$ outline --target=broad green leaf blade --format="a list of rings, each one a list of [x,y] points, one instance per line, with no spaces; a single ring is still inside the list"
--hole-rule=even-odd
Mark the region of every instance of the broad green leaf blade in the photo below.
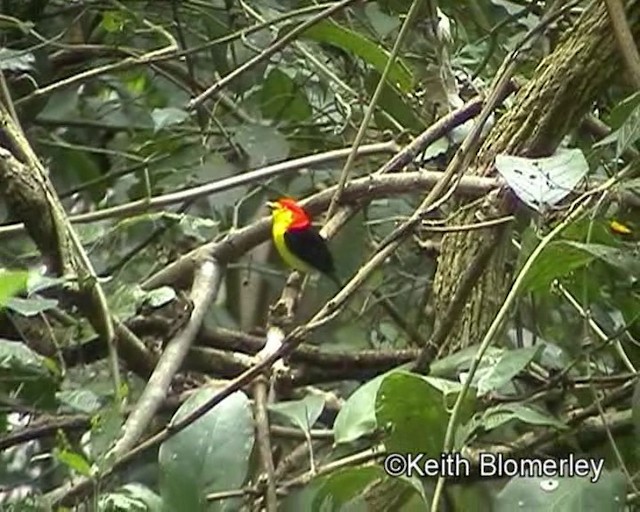
[[[276,68],[272,68],[269,72],[260,89],[260,99],[261,111],[266,118],[277,120],[288,120],[294,122],[303,122],[310,118],[313,113],[307,97],[305,89],[298,84],[283,70]]]
[[[236,130],[232,139],[245,151],[249,158],[249,165],[253,168],[258,168],[273,163],[283,161],[289,156],[290,146],[285,136],[274,127],[257,125],[243,125]]]
[[[624,272],[625,274],[640,277],[640,261],[635,251],[631,251],[623,248],[612,247],[607,245],[591,243],[587,244],[574,241],[565,241],[566,245],[582,251]]]
[[[483,395],[491,391],[498,390],[503,386],[509,382],[525,368],[529,363],[541,351],[543,347],[539,346],[511,350],[505,353],[499,360],[497,364],[478,381],[477,392],[479,396]]]
[[[366,487],[385,476],[384,469],[380,466],[368,466],[366,467],[345,468],[332,473],[326,477],[322,478],[321,482],[312,504],[312,511],[320,511],[325,509],[329,505],[331,510],[338,510],[356,497],[366,489]]]
[[[624,475],[619,471],[603,471],[598,482],[593,482],[590,477],[582,478],[539,478],[531,477],[513,478],[497,496],[495,507],[496,512],[511,512],[516,510],[526,512],[604,512],[625,511],[625,505],[627,484]]]
[[[152,111],[151,115],[154,125],[154,131],[157,132],[171,126],[182,123],[189,117],[189,113],[181,109],[173,107],[169,107],[167,108],[157,108]]]
[[[164,512],[162,499],[150,489],[138,483],[132,483],[124,486],[116,491],[100,495],[98,502],[98,512]]]
[[[163,443],[159,452],[159,461],[161,477],[160,490],[166,507],[170,510],[209,511],[213,507],[206,500],[206,495],[212,492],[239,489],[246,480],[249,464],[249,460],[254,443],[253,417],[249,401],[245,394],[239,391],[232,394],[195,422]],[[217,393],[215,389],[203,389],[188,399],[177,412],[171,421],[177,421]],[[237,503],[230,500],[216,502],[215,510],[237,510]]]
[[[453,378],[462,371],[469,369],[472,361],[478,349],[478,345],[472,345],[434,362],[431,366],[430,375],[438,377]],[[487,366],[491,366],[495,365],[504,352],[504,349],[493,347],[489,347],[482,358],[479,369]]]
[[[617,131],[617,135],[616,156],[619,157],[640,138],[640,105],[637,105],[631,112],[628,117],[622,125]]]
[[[91,476],[91,466],[85,457],[80,453],[64,449],[60,450],[55,449],[53,453],[56,459],[73,471],[83,476]]]
[[[542,426],[550,426],[563,431],[567,426],[552,416],[532,407],[523,404],[515,403],[506,403],[488,409],[483,413],[481,423],[487,429],[494,429],[510,420],[515,419],[531,425]]]
[[[334,436],[336,444],[349,443],[354,441],[363,436],[371,434],[376,431],[377,425],[375,409],[376,405],[376,397],[381,383],[388,374],[383,374],[371,380],[364,384],[353,393],[344,404],[340,410],[334,423]]]
[[[408,130],[421,131],[425,128],[424,123],[416,113],[414,108],[407,102],[407,96],[399,92],[388,84],[384,84],[381,94],[378,101],[378,108],[383,110],[386,114],[394,119],[403,127]],[[372,95],[376,88],[381,75],[373,70],[366,78],[365,85],[368,93]],[[376,124],[382,129],[386,128],[393,129],[396,127],[376,108],[375,115]],[[447,140],[443,138],[436,141],[444,144],[444,151],[448,146]],[[431,156],[424,156],[425,160]],[[431,148],[435,143],[428,147]]]
[[[37,315],[43,312],[57,307],[58,303],[57,299],[49,299],[35,296],[27,299],[25,299],[18,297],[13,297],[6,302],[6,308],[24,316],[29,317]]]
[[[0,309],[7,304],[8,300],[27,289],[29,275],[30,272],[21,270],[12,270],[0,269]]]
[[[361,58],[380,73],[384,71],[390,53],[369,39],[358,33],[345,28],[332,21],[323,21],[307,29],[301,36],[311,39],[336,46]],[[405,93],[410,92],[413,87],[414,79],[409,68],[400,58],[396,58],[390,69],[388,76],[389,83]]]
[[[78,389],[74,390],[64,390],[57,393],[56,397],[58,401],[64,407],[61,409],[68,408],[74,412],[79,412],[87,414],[91,414],[95,413],[100,409],[101,405],[100,397],[90,390],[86,389]]]
[[[388,375],[381,384],[377,394],[376,415],[378,425],[386,431],[385,445],[390,453],[423,453],[428,457],[439,457],[442,450],[451,407],[456,395],[437,388],[435,379],[430,380],[410,373],[400,371]],[[458,420],[463,423],[471,416],[475,393],[470,389],[463,405],[462,413]],[[451,382],[449,385],[451,389],[460,390],[460,384]]]
[[[280,402],[268,405],[268,410],[276,416],[281,418],[299,428],[305,432],[309,431],[324,409],[325,401],[323,397],[318,395],[307,395],[303,400]]]
[[[539,291],[550,285],[554,280],[568,275],[575,270],[583,267],[590,263],[594,260],[595,255],[591,254],[583,249],[565,241],[560,241],[556,242],[552,242],[544,249],[523,280],[522,289],[526,292]]]
[[[167,286],[163,286],[149,291],[146,297],[146,303],[153,308],[158,308],[170,302],[176,298],[176,294],[175,290],[171,287]]]
[[[44,357],[38,354],[32,350],[23,343],[0,338],[0,370],[23,372],[33,375],[44,376],[50,376],[53,368],[51,363]]]

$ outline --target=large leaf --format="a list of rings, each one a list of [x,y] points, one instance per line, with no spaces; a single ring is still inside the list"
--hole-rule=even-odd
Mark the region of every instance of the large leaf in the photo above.
[[[616,156],[619,157],[640,138],[640,106],[637,95],[629,99],[627,106],[635,105],[628,113],[626,118],[619,128],[608,135],[596,143],[594,147],[602,146],[616,142]]]
[[[173,107],[169,107],[165,108],[156,108],[151,113],[154,125],[154,131],[157,132],[168,127],[182,123],[189,118],[189,113],[181,109]]]
[[[195,512],[214,509],[206,500],[206,495],[211,492],[232,490],[241,488],[246,478],[249,466],[249,459],[254,443],[253,417],[248,397],[242,392],[238,391],[229,396],[192,424],[163,443],[159,452],[159,461],[161,476],[161,494],[168,510],[187,510]],[[177,421],[206,401],[217,392],[212,389],[203,389],[188,399],[176,413],[172,421]],[[237,510],[237,503],[228,500],[216,502],[215,510]]]
[[[567,428],[564,424],[552,416],[527,405],[516,403],[508,403],[492,407],[484,411],[480,418],[479,425],[483,427],[487,431],[495,429],[509,421],[514,420],[518,420],[524,423],[537,426],[548,426],[563,430]]]
[[[394,118],[400,125],[406,129],[417,131],[423,130],[425,126],[423,121],[419,118],[415,111],[407,101],[407,96],[400,93],[395,89],[385,83],[378,101],[378,107],[384,111],[387,115]],[[380,79],[380,74],[376,72],[371,72],[367,77],[365,84],[368,92],[372,95]],[[395,128],[395,126],[376,109],[375,116],[377,125],[383,128]],[[446,144],[446,140],[442,139]]]
[[[339,510],[347,503],[352,500],[360,494],[370,485],[375,481],[384,477],[385,473],[381,466],[370,466],[366,467],[348,468],[337,471],[322,479],[321,484],[314,498],[312,511],[331,510]]]
[[[353,393],[344,404],[340,410],[334,423],[334,436],[336,444],[352,442],[363,436],[371,434],[377,429],[377,425],[375,409],[376,405],[376,397],[380,386],[387,374],[383,374],[371,380],[364,384]]]
[[[472,345],[432,363],[430,371],[430,375],[440,377],[453,378],[463,370],[467,370],[470,366],[478,350],[478,345]],[[505,349],[495,347],[489,347],[481,360],[479,369],[494,366],[502,355]]]
[[[403,476],[388,476],[381,466],[368,466],[366,467],[350,468],[338,471],[324,478],[315,496],[311,510],[316,511],[369,510],[424,510],[428,502],[425,496],[423,484],[416,478],[410,478]]]
[[[299,428],[305,432],[308,432],[319,417],[324,408],[325,401],[323,396],[311,394],[301,400],[280,402],[268,405],[269,411],[277,417],[281,418]]]
[[[284,160],[289,154],[289,144],[285,137],[273,127],[258,125],[243,125],[236,130],[233,137],[235,142],[245,151],[249,158],[249,165],[253,168],[258,168],[266,165]]]
[[[399,371],[386,376],[378,391],[376,407],[376,417],[379,425],[385,428],[385,445],[390,453],[420,453],[430,457],[438,457],[442,452],[451,406],[455,395],[450,395],[439,380],[424,378],[414,374]],[[472,390],[470,388],[458,420],[463,423],[471,416],[474,399]],[[447,387],[458,392],[461,386],[457,383],[449,383]]]
[[[336,46],[361,58],[382,74],[390,54],[385,49],[359,33],[345,28],[332,21],[323,21],[307,29],[301,36],[311,39]],[[412,91],[414,80],[410,69],[400,58],[396,58],[390,69],[388,76],[388,82],[405,93]]]
[[[502,355],[495,366],[492,367],[478,382],[477,387],[479,396],[495,390],[499,390],[503,386],[509,382],[519,373],[536,357],[537,353],[541,351],[543,347],[539,346],[525,348],[508,351]]]
[[[295,122],[302,122],[308,119],[312,115],[312,111],[304,88],[297,84],[285,71],[278,68],[273,68],[269,72],[261,87],[260,94],[261,109],[264,116],[271,119],[278,120],[284,119]]]
[[[554,280],[568,275],[572,272],[589,264],[594,259],[594,255],[580,248],[565,241],[559,241],[548,244],[534,263],[525,277],[523,283],[523,291],[528,292],[541,290],[550,285]]]
[[[566,244],[571,247],[578,249],[604,262],[613,267],[617,268],[626,274],[636,277],[640,277],[640,262],[636,253],[626,248],[621,248],[613,247],[601,244],[595,244],[591,243],[587,244],[573,241],[567,241]]]
[[[496,512],[511,512],[516,510],[526,512],[611,512],[625,510],[626,490],[627,486],[625,476],[619,471],[604,471],[599,480],[595,483],[589,478],[534,478],[513,478],[498,495],[495,505]]]

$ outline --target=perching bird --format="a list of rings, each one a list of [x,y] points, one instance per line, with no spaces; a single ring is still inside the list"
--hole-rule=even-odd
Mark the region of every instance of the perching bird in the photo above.
[[[340,286],[340,281],[336,275],[333,259],[325,239],[312,224],[309,214],[292,198],[282,198],[274,202],[267,202],[272,211],[272,236],[275,246],[284,262],[293,269],[306,273],[316,270],[324,274]]]

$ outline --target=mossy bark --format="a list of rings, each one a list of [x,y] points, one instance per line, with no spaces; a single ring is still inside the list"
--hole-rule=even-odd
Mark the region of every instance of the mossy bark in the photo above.
[[[468,172],[485,176],[494,173],[493,161],[496,154],[501,153],[532,157],[551,155],[571,129],[579,125],[581,119],[595,101],[624,70],[611,25],[603,2],[592,2],[554,51],[540,63],[533,78],[517,94],[513,104],[494,126]],[[472,292],[460,317],[444,345],[439,348],[439,355],[447,354],[480,341],[508,292],[513,276],[507,263],[511,251],[508,236],[502,236],[488,265]],[[436,317],[445,310],[456,290],[459,278],[474,257],[482,239],[487,233],[483,230],[448,234],[443,240],[434,283],[434,302]],[[636,38],[640,33],[640,2],[635,1],[628,4],[627,17]],[[457,224],[474,223],[474,211],[462,213],[451,222]],[[505,199],[499,207],[505,215],[510,213],[511,204]]]

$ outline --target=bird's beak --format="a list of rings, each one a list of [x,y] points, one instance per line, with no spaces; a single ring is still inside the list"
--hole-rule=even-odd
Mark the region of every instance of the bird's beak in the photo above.
[[[266,204],[268,208],[272,210],[276,208],[277,208],[277,203],[269,201]]]

